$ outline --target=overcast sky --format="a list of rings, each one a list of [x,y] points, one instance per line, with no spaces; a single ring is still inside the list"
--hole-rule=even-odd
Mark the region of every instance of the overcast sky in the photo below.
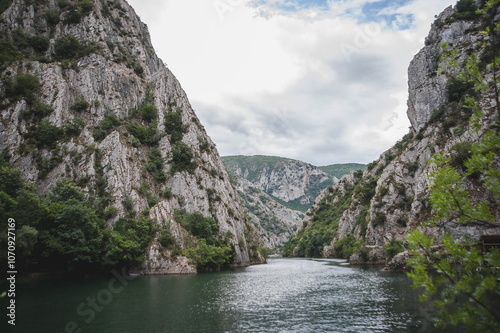
[[[157,53],[177,78],[187,93],[193,107],[221,155],[274,155],[297,159],[317,165],[351,162],[370,163],[408,132],[409,122],[406,115],[407,85],[407,68],[412,58],[424,44],[424,40],[436,15],[457,0],[187,0],[128,0],[148,27]]]

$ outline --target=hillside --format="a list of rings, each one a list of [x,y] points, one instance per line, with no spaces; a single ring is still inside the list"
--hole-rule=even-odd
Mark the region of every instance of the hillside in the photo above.
[[[350,171],[363,168],[362,164],[340,164],[322,167],[333,174],[323,171],[319,168],[303,162],[286,158],[271,156],[223,156],[223,161],[235,184],[243,204],[248,211],[250,219],[257,227],[264,246],[274,250],[280,249],[283,243],[296,233],[303,220],[305,212],[322,190],[334,184],[337,179],[335,175],[340,177]]]
[[[485,135],[497,131],[496,122],[499,117],[499,85],[493,60],[499,49],[497,32],[493,29],[483,34],[484,29],[497,23],[500,16],[499,4],[495,4],[488,14],[478,15],[473,7],[448,8],[437,17],[425,42],[424,48],[415,56],[408,69],[409,85],[408,116],[412,126],[409,133],[368,166],[364,172],[353,172],[341,178],[335,186],[324,191],[316,200],[304,222],[305,227],[284,246],[287,255],[306,256],[342,257],[350,258],[352,262],[383,262],[399,251],[403,251],[408,231],[418,229],[433,237],[448,232],[455,238],[470,237],[477,241],[481,235],[499,233],[500,209],[497,198],[487,187],[480,172],[467,176],[461,184],[476,205],[486,202],[490,204],[491,210],[488,214],[495,223],[474,222],[458,223],[459,212],[433,226],[423,224],[436,214],[430,205],[429,194],[433,171],[437,166],[430,160],[437,153],[444,154],[449,162],[445,165],[463,175],[468,160],[472,155],[472,147],[477,146]],[[494,150],[484,152],[484,158],[493,158],[491,166],[500,169]],[[383,251],[386,244],[393,248],[391,256]]]
[[[263,191],[288,208],[305,212],[312,204],[319,193],[325,188],[333,184],[333,178],[318,168],[309,164],[299,161],[286,158],[271,156],[227,156],[223,157],[223,162],[230,173],[243,178],[247,180],[256,187]]]
[[[264,260],[257,251],[259,244],[254,228],[245,218],[245,213],[214,144],[195,114],[179,82],[155,53],[146,27],[125,0],[40,1],[2,1],[0,25],[0,113],[0,149],[3,155],[1,194],[3,214],[17,219],[19,224],[29,229],[32,258],[28,256],[25,260],[46,265],[59,260],[59,266],[69,268],[83,260],[88,267],[111,264],[124,265],[146,274],[193,273],[201,269],[216,269],[232,265],[247,265]],[[48,201],[47,214],[30,221],[21,211],[27,195],[44,207]],[[90,247],[99,251],[97,257],[84,255]],[[75,242],[80,244],[81,253],[70,246]]]
[[[324,166],[321,166],[318,168],[325,172],[331,176],[339,179],[346,174],[350,173],[352,171],[362,170],[364,171],[367,167],[368,166],[364,164],[354,163],[347,163],[343,164],[336,164]]]

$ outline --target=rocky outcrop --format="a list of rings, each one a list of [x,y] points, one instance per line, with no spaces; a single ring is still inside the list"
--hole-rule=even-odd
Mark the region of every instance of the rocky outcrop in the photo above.
[[[0,66],[2,78],[0,89],[2,93],[0,151],[9,154],[11,163],[21,169],[24,178],[35,183],[40,193],[46,193],[62,178],[69,178],[78,183],[89,197],[102,196],[106,201],[102,208],[114,207],[118,212],[107,220],[109,228],[130,209],[139,213],[149,209],[149,216],[162,226],[168,227],[179,247],[186,247],[186,232],[174,217],[177,208],[215,218],[235,251],[234,264],[245,265],[262,259],[254,250],[258,240],[245,238],[253,233],[216,148],[200,123],[178,81],[154,52],[147,29],[125,0],[107,1],[103,0],[72,2],[14,0],[1,16],[0,30],[6,45],[15,49]],[[183,257],[175,257],[155,241],[151,245],[143,269],[143,273],[192,273],[196,269]],[[32,86],[18,87],[22,79]]]
[[[499,232],[499,224],[486,224],[478,223],[458,224],[453,218],[439,226],[432,227],[422,224],[431,217],[432,211],[429,201],[430,174],[436,166],[429,162],[434,153],[441,152],[449,154],[459,166],[468,152],[467,144],[477,141],[485,131],[492,127],[497,118],[497,101],[495,95],[495,85],[492,81],[492,66],[485,66],[491,59],[491,38],[483,32],[485,20],[499,21],[500,11],[497,4],[496,11],[491,18],[480,17],[475,12],[461,13],[451,6],[438,16],[426,40],[425,46],[415,57],[409,67],[409,87],[408,116],[412,125],[409,133],[393,147],[385,152],[362,173],[358,172],[345,176],[332,188],[321,194],[307,214],[306,226],[289,245],[309,249],[309,253],[321,252],[325,255],[336,256],[341,244],[345,245],[346,240],[352,240],[349,246],[358,246],[353,241],[358,241],[367,246],[380,247],[394,239],[401,242],[405,241],[407,232],[418,228],[435,237],[449,231],[455,238],[470,237],[478,240],[480,235]],[[471,111],[468,107],[462,107],[463,97],[472,87],[455,78],[462,69],[467,58],[471,53],[477,53],[480,67],[484,72],[484,80],[489,82],[485,90],[473,93],[484,113],[481,118],[479,130],[470,124]],[[480,183],[469,180],[464,186],[477,201],[487,200]],[[314,234],[326,230],[333,235],[319,252],[320,243],[312,241]],[[496,216],[496,221],[500,221],[500,211],[493,212]],[[457,63],[456,67],[450,66],[450,62]]]
[[[336,164],[322,167],[318,167],[296,160],[271,156],[224,156],[223,160],[237,188],[238,192],[251,220],[257,229],[263,246],[274,251],[279,251],[282,246],[290,237],[294,236],[302,225],[305,210],[310,207],[312,203],[322,190],[336,183],[340,177],[348,173],[352,170],[366,170],[366,165],[353,163],[345,164]]]
[[[237,191],[248,213],[248,216],[257,229],[263,246],[274,252],[278,252],[282,245],[292,236],[294,236],[302,222],[304,216],[303,212],[286,207],[278,202],[274,198],[255,186],[253,183],[243,178],[239,177],[236,184]]]
[[[230,172],[251,182],[256,187],[289,206],[294,205],[294,207],[305,211],[312,203],[321,190],[333,184],[333,178],[319,168],[304,162],[290,159],[271,156],[227,156],[222,158],[226,166]]]
[[[334,184],[337,179],[331,176],[317,167],[297,160],[271,156],[224,156],[223,160],[236,185],[239,194],[251,220],[257,228],[264,246],[277,252],[285,241],[295,234],[303,219],[305,210],[309,208],[321,190]],[[337,172],[341,172],[350,166],[342,166],[342,171],[334,166],[329,166]],[[359,165],[351,165],[352,169]]]
[[[453,17],[457,12],[450,6],[440,14],[432,25],[429,35],[425,38],[425,46],[414,58],[411,63],[408,70],[408,88],[409,93],[407,114],[413,130],[417,132],[421,130],[429,121],[432,117],[447,100],[447,87],[448,78],[450,73],[444,73],[438,72],[439,66],[439,60],[445,44],[447,48],[453,48],[457,47],[463,50],[477,51],[479,47],[478,42],[485,38],[477,28],[478,22],[467,20],[457,20]],[[467,52],[461,52],[459,56],[456,60],[463,62],[467,56]]]

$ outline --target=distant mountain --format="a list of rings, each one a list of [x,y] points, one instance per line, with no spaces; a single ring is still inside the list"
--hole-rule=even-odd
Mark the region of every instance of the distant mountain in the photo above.
[[[340,179],[343,175],[347,174],[352,171],[362,170],[362,171],[366,170],[367,166],[368,165],[356,163],[346,163],[344,164],[335,164],[324,166],[320,166],[319,169],[320,169],[328,174],[333,177]]]
[[[315,199],[323,189],[333,184],[333,177],[313,165],[303,162],[286,158],[270,156],[225,156],[222,160],[230,173],[248,180],[255,187],[266,193],[274,199],[288,208],[305,212],[311,206]]]
[[[333,176],[317,167],[301,161],[281,157],[256,155],[258,156],[226,156],[222,159],[234,183],[251,219],[260,231],[261,238],[268,248],[277,249],[291,236],[295,234],[297,229],[304,217],[304,212],[309,209],[317,196],[326,188],[333,185],[339,177],[353,170],[367,168],[360,164],[342,164],[323,167],[336,176]]]

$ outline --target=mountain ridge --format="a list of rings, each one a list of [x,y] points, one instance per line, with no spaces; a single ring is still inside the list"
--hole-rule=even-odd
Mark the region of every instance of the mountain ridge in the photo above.
[[[344,257],[355,263],[383,263],[391,259],[383,249],[391,246],[393,251],[402,251],[408,230],[418,229],[434,237],[439,237],[445,230],[456,238],[471,237],[478,239],[481,234],[498,230],[498,224],[479,225],[455,223],[452,219],[439,226],[430,226],[423,224],[433,215],[429,199],[432,172],[436,167],[429,161],[437,151],[448,155],[458,166],[466,160],[469,153],[467,146],[478,140],[488,129],[494,128],[498,101],[495,97],[498,82],[491,82],[494,76],[488,64],[496,47],[484,33],[482,27],[497,21],[500,14],[499,4],[495,4],[491,16],[482,16],[474,12],[459,12],[456,7],[449,7],[436,17],[423,47],[410,63],[408,79],[409,93],[407,114],[412,125],[410,132],[368,166],[364,172],[353,172],[341,178],[337,184],[322,193],[308,212],[302,230],[285,245],[285,254],[300,256]],[[467,64],[470,54],[478,52],[477,58],[484,77],[486,90],[480,93],[471,87],[475,86],[460,78],[460,72]],[[480,126],[470,123],[474,116],[471,108],[466,105],[466,97],[475,96],[484,114],[479,120]],[[486,191],[480,183],[469,180],[465,185],[478,201]],[[449,61],[458,64],[457,68],[449,66]],[[493,212],[498,218],[500,211]]]
[[[286,240],[295,234],[300,226],[306,210],[323,189],[333,185],[338,179],[308,163],[288,158],[261,155],[251,156],[239,156],[222,156],[223,161],[237,189],[244,206],[248,210],[250,219],[256,226],[265,247],[269,248],[275,251],[279,250]],[[332,166],[337,175],[364,166],[360,164]]]
[[[123,220],[139,221],[144,216],[153,221],[159,231],[151,235],[152,239],[145,250],[145,258],[136,269],[146,274],[194,273],[205,264],[195,262],[194,252],[203,250],[203,238],[189,227],[190,219],[206,218],[205,222],[218,224],[214,235],[231,249],[231,254],[226,253],[226,264],[247,265],[264,261],[258,250],[259,241],[252,226],[245,218],[245,214],[214,144],[195,114],[186,95],[177,79],[155,54],[146,25],[142,23],[132,7],[124,0],[104,1],[28,1],[16,0],[2,12],[0,21],[1,41],[1,126],[0,147],[12,165],[20,170],[23,179],[35,184],[40,194],[46,195],[55,189],[61,179],[69,179],[79,187],[86,198],[98,198],[98,210],[108,229],[116,232],[116,237],[130,237],[124,229],[120,235],[117,228],[127,225]],[[170,235],[172,242],[160,242],[161,237]],[[216,249],[218,244],[207,244],[208,248]],[[110,210],[114,213],[105,216],[102,212]]]

